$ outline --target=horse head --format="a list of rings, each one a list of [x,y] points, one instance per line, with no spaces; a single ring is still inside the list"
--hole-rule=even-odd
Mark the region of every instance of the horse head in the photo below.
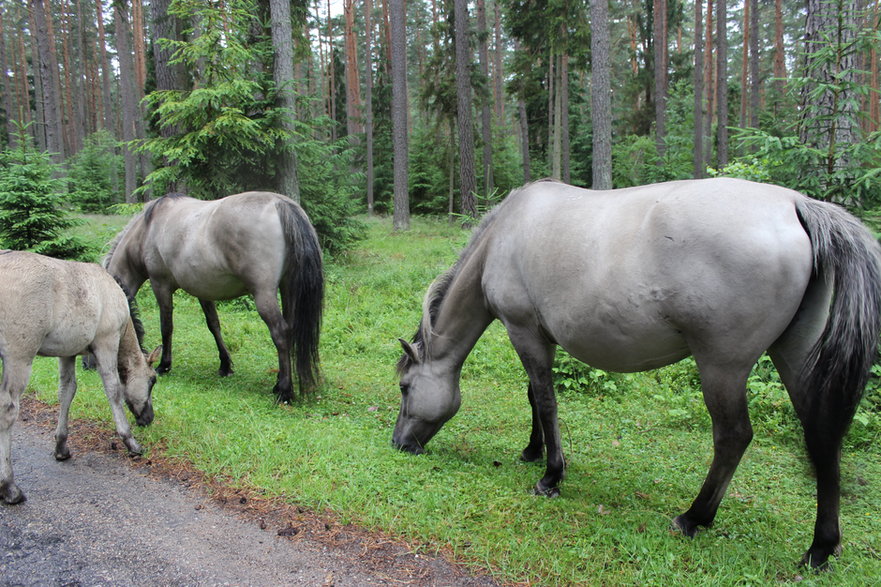
[[[149,354],[143,353],[141,361],[135,361],[124,369],[120,368],[120,379],[126,404],[131,412],[135,416],[136,422],[139,426],[146,426],[152,423],[154,416],[152,404],[152,389],[157,379],[156,373],[152,365],[159,357],[162,347],[160,346]]]
[[[422,453],[425,445],[459,409],[460,401],[458,370],[449,368],[440,361],[434,361],[427,357],[422,343],[412,344],[400,339],[405,353],[399,364],[400,382],[402,401],[392,440],[394,447],[415,454]]]

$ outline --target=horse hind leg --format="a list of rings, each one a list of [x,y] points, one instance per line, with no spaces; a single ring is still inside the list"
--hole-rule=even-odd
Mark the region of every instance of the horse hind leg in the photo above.
[[[532,384],[530,383],[527,390],[527,394],[531,410],[531,430],[529,443],[524,449],[521,454],[521,460],[525,462],[536,462],[542,459],[544,452],[544,436],[540,417],[533,390]]]
[[[25,495],[15,483],[11,459],[11,429],[18,417],[20,406],[20,398],[29,380],[32,366],[32,359],[12,360],[4,355],[2,383],[0,383],[0,500],[8,504],[16,504],[25,501]]]
[[[219,319],[214,301],[199,299],[206,321],[208,327],[215,340],[219,353],[220,367],[218,373],[221,377],[231,376],[233,372],[231,357],[221,335],[221,331]]]
[[[746,395],[746,381],[750,367],[734,370],[713,365],[704,365],[698,360],[704,399],[712,420],[714,453],[713,460],[701,490],[688,510],[674,519],[673,524],[687,536],[693,537],[700,526],[707,527],[712,524],[724,494],[745,451],[752,439],[753,433],[748,413]]]
[[[268,327],[271,338],[277,350],[278,356],[278,375],[277,382],[273,390],[279,403],[291,403],[293,399],[293,387],[291,357],[291,342],[290,329],[279,308],[276,291],[273,289],[260,292],[254,294],[256,308],[259,314]]]
[[[68,433],[69,409],[77,388],[75,373],[76,357],[61,357],[59,361],[59,388],[58,392],[59,402],[59,415],[55,433],[56,447],[54,453],[55,459],[61,461],[69,459],[71,455],[67,445]]]
[[[815,280],[807,291],[801,307],[794,321],[768,351],[786,388],[803,428],[808,454],[816,473],[817,493],[817,513],[812,544],[803,556],[802,563],[817,567],[825,565],[831,556],[837,556],[840,552],[841,535],[839,522],[840,504],[840,453],[846,426],[828,415],[839,410],[832,406],[826,406],[821,402],[811,402],[812,389],[808,389],[802,382],[802,375],[811,347],[822,335],[827,318],[831,290],[825,282]]]

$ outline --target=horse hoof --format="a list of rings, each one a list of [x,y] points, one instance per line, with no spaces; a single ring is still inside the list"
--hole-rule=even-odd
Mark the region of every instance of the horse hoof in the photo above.
[[[0,484],[0,499],[7,504],[12,505],[18,504],[26,501],[26,498],[22,491],[13,483]]]
[[[680,532],[685,536],[689,538],[693,538],[696,536],[698,529],[698,525],[693,523],[686,519],[684,515],[680,515],[673,519],[671,525],[672,530]]]
[[[541,485],[541,483],[539,483],[533,488],[532,492],[534,495],[547,497],[548,498],[556,498],[560,496],[560,491],[558,487],[550,487],[546,488]]]
[[[54,458],[58,461],[63,461],[67,460],[71,458],[71,454],[69,450],[65,448],[66,449],[60,450],[56,450],[54,454]]]
[[[127,448],[129,455],[133,457],[137,456],[141,456],[143,454],[143,450],[137,442],[133,439],[126,439],[124,442]]]
[[[801,562],[801,566],[808,566],[814,570],[823,571],[830,569],[830,558],[840,556],[842,548],[840,544],[830,549],[825,547],[818,547],[812,546],[803,556]]]
[[[160,365],[155,368],[156,373],[160,375],[164,375],[169,373],[171,370],[171,366],[169,365]]]

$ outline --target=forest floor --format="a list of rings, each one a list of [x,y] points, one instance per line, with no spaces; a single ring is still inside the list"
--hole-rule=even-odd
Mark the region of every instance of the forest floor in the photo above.
[[[406,545],[387,536],[339,523],[331,513],[317,513],[286,503],[226,487],[177,462],[171,464],[159,458],[128,458],[121,442],[98,425],[80,419],[71,423],[70,443],[73,459],[57,463],[52,457],[54,425],[57,408],[40,402],[27,393],[22,402],[22,413],[13,430],[13,459],[17,482],[29,498],[24,504],[0,508],[0,585],[262,585],[273,584],[339,586],[348,585],[496,585],[490,577],[475,576],[445,559],[415,553]]]

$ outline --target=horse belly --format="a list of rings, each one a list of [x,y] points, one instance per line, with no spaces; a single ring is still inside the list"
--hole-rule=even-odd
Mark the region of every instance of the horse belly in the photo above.
[[[683,335],[670,325],[662,323],[636,325],[622,322],[581,325],[572,323],[555,336],[557,344],[577,359],[593,367],[607,371],[618,372],[635,372],[659,368],[676,362],[688,356],[691,352]]]

